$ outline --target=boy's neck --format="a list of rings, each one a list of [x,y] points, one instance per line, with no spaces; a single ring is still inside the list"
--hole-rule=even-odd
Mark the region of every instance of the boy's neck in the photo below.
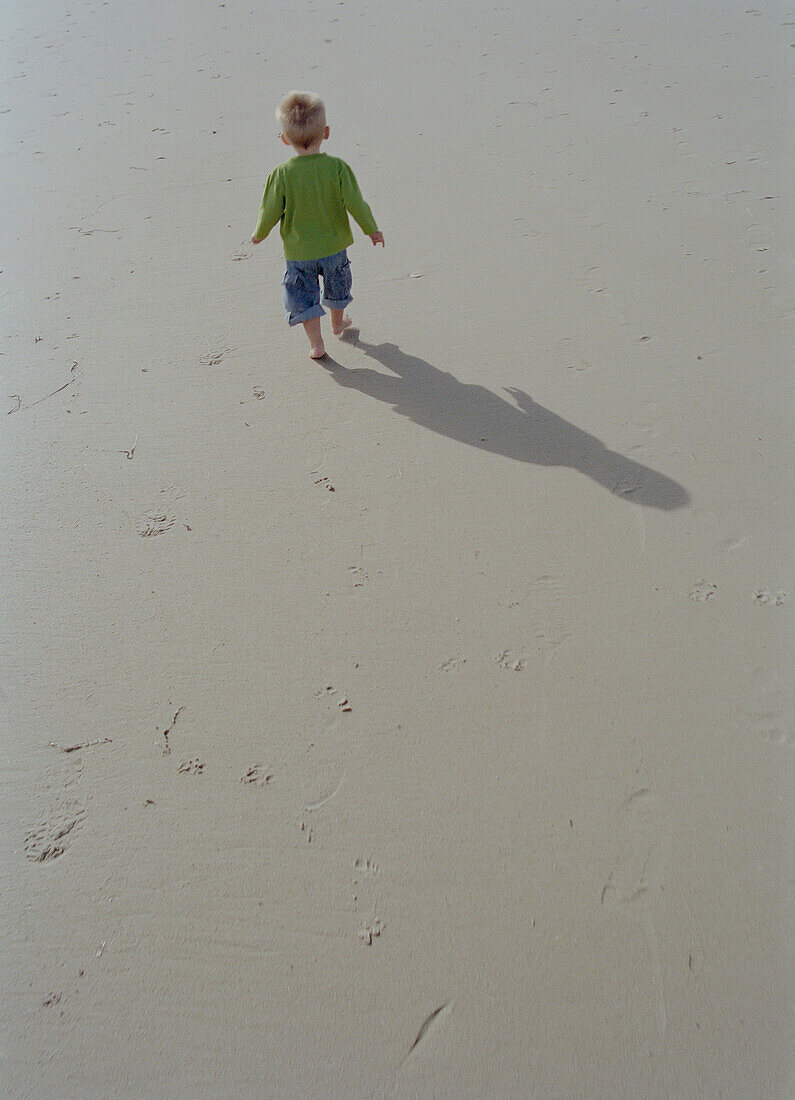
[[[322,139],[308,148],[301,148],[297,146],[293,146],[294,151],[297,156],[319,155],[322,142]]]

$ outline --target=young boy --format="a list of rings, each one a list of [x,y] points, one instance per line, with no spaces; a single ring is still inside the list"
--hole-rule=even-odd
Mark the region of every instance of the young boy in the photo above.
[[[384,239],[348,165],[340,159],[320,152],[321,143],[329,137],[324,104],[315,94],[291,92],[279,106],[276,115],[282,129],[281,140],[295,150],[296,155],[272,171],[266,183],[256,228],[251,238],[253,245],[263,241],[278,222],[284,247],[286,270],[282,284],[286,318],[291,326],[302,323],[309,339],[311,359],[320,359],[326,354],[321,331],[322,304],[330,308],[332,331],[340,337],[352,323],[344,308],[353,300],[350,292],[352,281],[346,248],[354,242],[348,217],[349,212],[374,244],[384,245]],[[323,296],[321,305],[318,276],[323,276]]]

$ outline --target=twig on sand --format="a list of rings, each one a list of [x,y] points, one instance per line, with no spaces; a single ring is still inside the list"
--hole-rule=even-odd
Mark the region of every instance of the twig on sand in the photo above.
[[[135,451],[139,437],[137,433],[132,448],[128,449],[120,449],[118,453],[124,454],[128,460],[132,460],[134,456]]]
[[[163,730],[163,736],[165,743],[165,747],[163,751],[163,755],[169,755],[171,750],[169,743],[169,737],[180,715],[185,708],[182,705],[176,712],[173,718],[170,726]]]
[[[398,1071],[402,1070],[404,1066],[411,1061],[414,1056],[417,1049],[437,1022],[452,1011],[453,1001],[446,1001],[427,1016],[423,1022],[412,1044],[400,1065]]]
[[[55,742],[49,742],[50,747],[58,749],[61,753],[69,753],[103,744],[112,743],[112,738],[105,737],[84,742],[81,742],[68,745],[61,745]]]
[[[91,229],[84,229],[78,226],[72,226],[67,229],[77,231],[82,236],[89,236],[95,233],[117,234],[121,231],[118,229],[108,229],[96,227]]]
[[[8,415],[34,407],[55,396],[77,382],[75,375],[78,364],[74,362],[70,370],[72,376],[69,381],[54,391],[36,401],[23,405],[20,396],[16,394],[10,396],[16,399],[18,403],[16,407],[8,411]]]
[[[413,1052],[422,1041],[431,1025],[436,1019],[448,1006],[449,1002],[445,1002],[429,1014],[423,1022],[419,1030],[415,1039],[410,1048],[409,1053]]]

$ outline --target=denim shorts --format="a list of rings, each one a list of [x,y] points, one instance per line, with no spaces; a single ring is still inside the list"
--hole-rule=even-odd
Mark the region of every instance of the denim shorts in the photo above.
[[[326,311],[322,308],[319,285],[319,276],[323,277],[323,290],[322,305],[335,310],[343,309],[353,300],[351,294],[352,279],[347,252],[344,250],[335,254],[315,260],[301,261],[286,260],[286,270],[282,283],[283,299],[287,322],[293,326],[324,315]]]

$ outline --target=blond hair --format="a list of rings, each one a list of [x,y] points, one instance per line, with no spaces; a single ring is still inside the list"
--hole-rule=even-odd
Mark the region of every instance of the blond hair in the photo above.
[[[280,104],[276,112],[276,117],[287,140],[293,145],[307,149],[323,136],[326,125],[325,104],[315,93],[291,91]]]

